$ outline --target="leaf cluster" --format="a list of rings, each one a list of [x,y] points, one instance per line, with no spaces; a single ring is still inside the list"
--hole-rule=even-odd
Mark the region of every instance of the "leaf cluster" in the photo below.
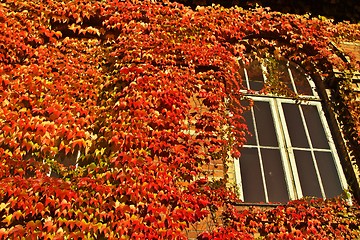
[[[43,239],[62,238],[85,239],[161,239],[186,238],[185,229],[219,211],[227,209],[226,203],[237,198],[226,186],[226,175],[222,181],[209,181],[214,173],[205,167],[216,161],[223,163],[229,160],[228,151],[234,156],[239,156],[239,147],[245,143],[247,128],[242,117],[243,110],[238,60],[248,61],[245,53],[253,51],[274,51],[323,74],[327,74],[333,66],[341,64],[328,48],[329,38],[340,32],[331,22],[269,12],[262,8],[246,11],[239,8],[225,9],[220,7],[204,8],[194,11],[175,3],[150,1],[86,1],[82,0],[52,1],[43,0],[29,1],[4,0],[0,7],[0,41],[0,239],[28,237]],[[341,25],[342,32],[351,27]],[[338,211],[335,205],[330,205],[331,210]],[[230,232],[243,230],[234,227]]]

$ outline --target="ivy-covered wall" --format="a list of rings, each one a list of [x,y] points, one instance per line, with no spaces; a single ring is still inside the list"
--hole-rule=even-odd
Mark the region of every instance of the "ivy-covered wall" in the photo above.
[[[274,12],[259,7],[248,11],[238,8],[204,7],[194,11],[182,5],[165,1],[110,0],[102,1],[74,0],[61,1],[35,0],[29,1],[3,0],[0,6],[0,68],[0,239],[32,238],[37,239],[184,239],[195,236],[200,239],[287,238],[359,238],[359,206],[355,200],[351,206],[342,198],[331,200],[299,200],[268,210],[258,208],[238,209],[233,205],[239,201],[226,176],[213,179],[214,162],[226,170],[225,164],[241,154],[241,146],[246,142],[247,128],[242,116],[245,107],[241,103],[239,61],[249,62],[247,53],[254,52],[263,53],[272,52],[301,64],[304,68],[325,78],[330,77],[334,68],[348,72],[357,67],[356,62],[346,63],[329,46],[332,41],[359,40],[359,24],[335,24],[328,20]],[[351,110],[350,118],[354,119],[360,115],[359,106],[348,96],[354,91],[350,88],[339,95],[345,111]],[[350,136],[359,140],[359,132],[353,127]],[[199,104],[192,104],[195,97]]]

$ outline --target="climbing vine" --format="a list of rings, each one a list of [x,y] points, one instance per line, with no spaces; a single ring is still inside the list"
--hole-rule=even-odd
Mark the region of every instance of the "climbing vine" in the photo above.
[[[237,212],[228,203],[237,201],[236,195],[228,189],[221,177],[213,178],[206,167],[216,161],[225,162],[229,160],[229,155],[238,156],[246,139],[247,128],[241,117],[245,107],[241,105],[239,61],[249,62],[245,53],[253,51],[270,51],[302,64],[308,70],[327,76],[335,66],[348,69],[329,48],[329,40],[351,30],[354,25],[335,25],[328,21],[271,12],[262,8],[246,11],[239,8],[226,9],[218,6],[193,11],[179,4],[166,1],[87,1],[81,0],[53,1],[45,0],[27,1],[3,0],[0,6],[0,59],[0,238],[79,239],[161,239],[186,238],[191,226],[202,221],[213,221],[212,232],[199,233],[199,238],[254,236],[280,237],[294,229],[299,237],[316,236],[323,233],[320,227],[309,228],[301,224],[312,218],[316,226],[322,226],[331,219],[327,228],[335,236],[359,236],[358,220],[347,214],[350,207],[343,201],[319,201],[328,209],[303,207],[300,225],[291,211],[298,206],[307,206],[305,202],[292,202],[286,209],[287,215],[282,207],[266,212],[255,210]],[[252,218],[276,219],[271,227],[257,226]],[[281,221],[287,224],[284,229],[279,225]],[[340,223],[343,231],[335,231]]]

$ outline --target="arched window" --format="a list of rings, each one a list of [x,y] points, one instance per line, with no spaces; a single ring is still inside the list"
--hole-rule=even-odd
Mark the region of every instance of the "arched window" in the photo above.
[[[321,100],[316,91],[316,87],[310,76],[306,74],[301,67],[287,60],[277,60],[269,58],[261,62],[255,60],[241,69],[243,84],[247,88],[245,96],[253,101],[253,106],[244,115],[250,131],[252,135],[242,149],[240,158],[235,160],[236,177],[242,199],[246,202],[283,202],[308,196],[330,198],[340,194],[347,189],[347,185],[336,148],[325,116],[322,110]]]

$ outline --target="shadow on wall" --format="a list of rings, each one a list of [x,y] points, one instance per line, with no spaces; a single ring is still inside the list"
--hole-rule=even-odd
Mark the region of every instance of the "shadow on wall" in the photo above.
[[[269,7],[273,10],[285,13],[291,13],[302,14],[311,13],[312,16],[317,16],[319,15],[334,19],[336,22],[345,21],[351,21],[352,23],[356,23],[360,22],[360,5],[358,4],[358,0],[349,0],[345,1],[337,0],[316,0],[318,1],[306,0],[301,1],[295,0],[248,0],[250,1],[242,0],[169,0],[172,2],[178,2],[190,7],[194,9],[198,6],[210,6],[213,4],[219,4],[225,7],[231,7],[236,5],[246,9],[252,8],[257,5],[265,7]]]

